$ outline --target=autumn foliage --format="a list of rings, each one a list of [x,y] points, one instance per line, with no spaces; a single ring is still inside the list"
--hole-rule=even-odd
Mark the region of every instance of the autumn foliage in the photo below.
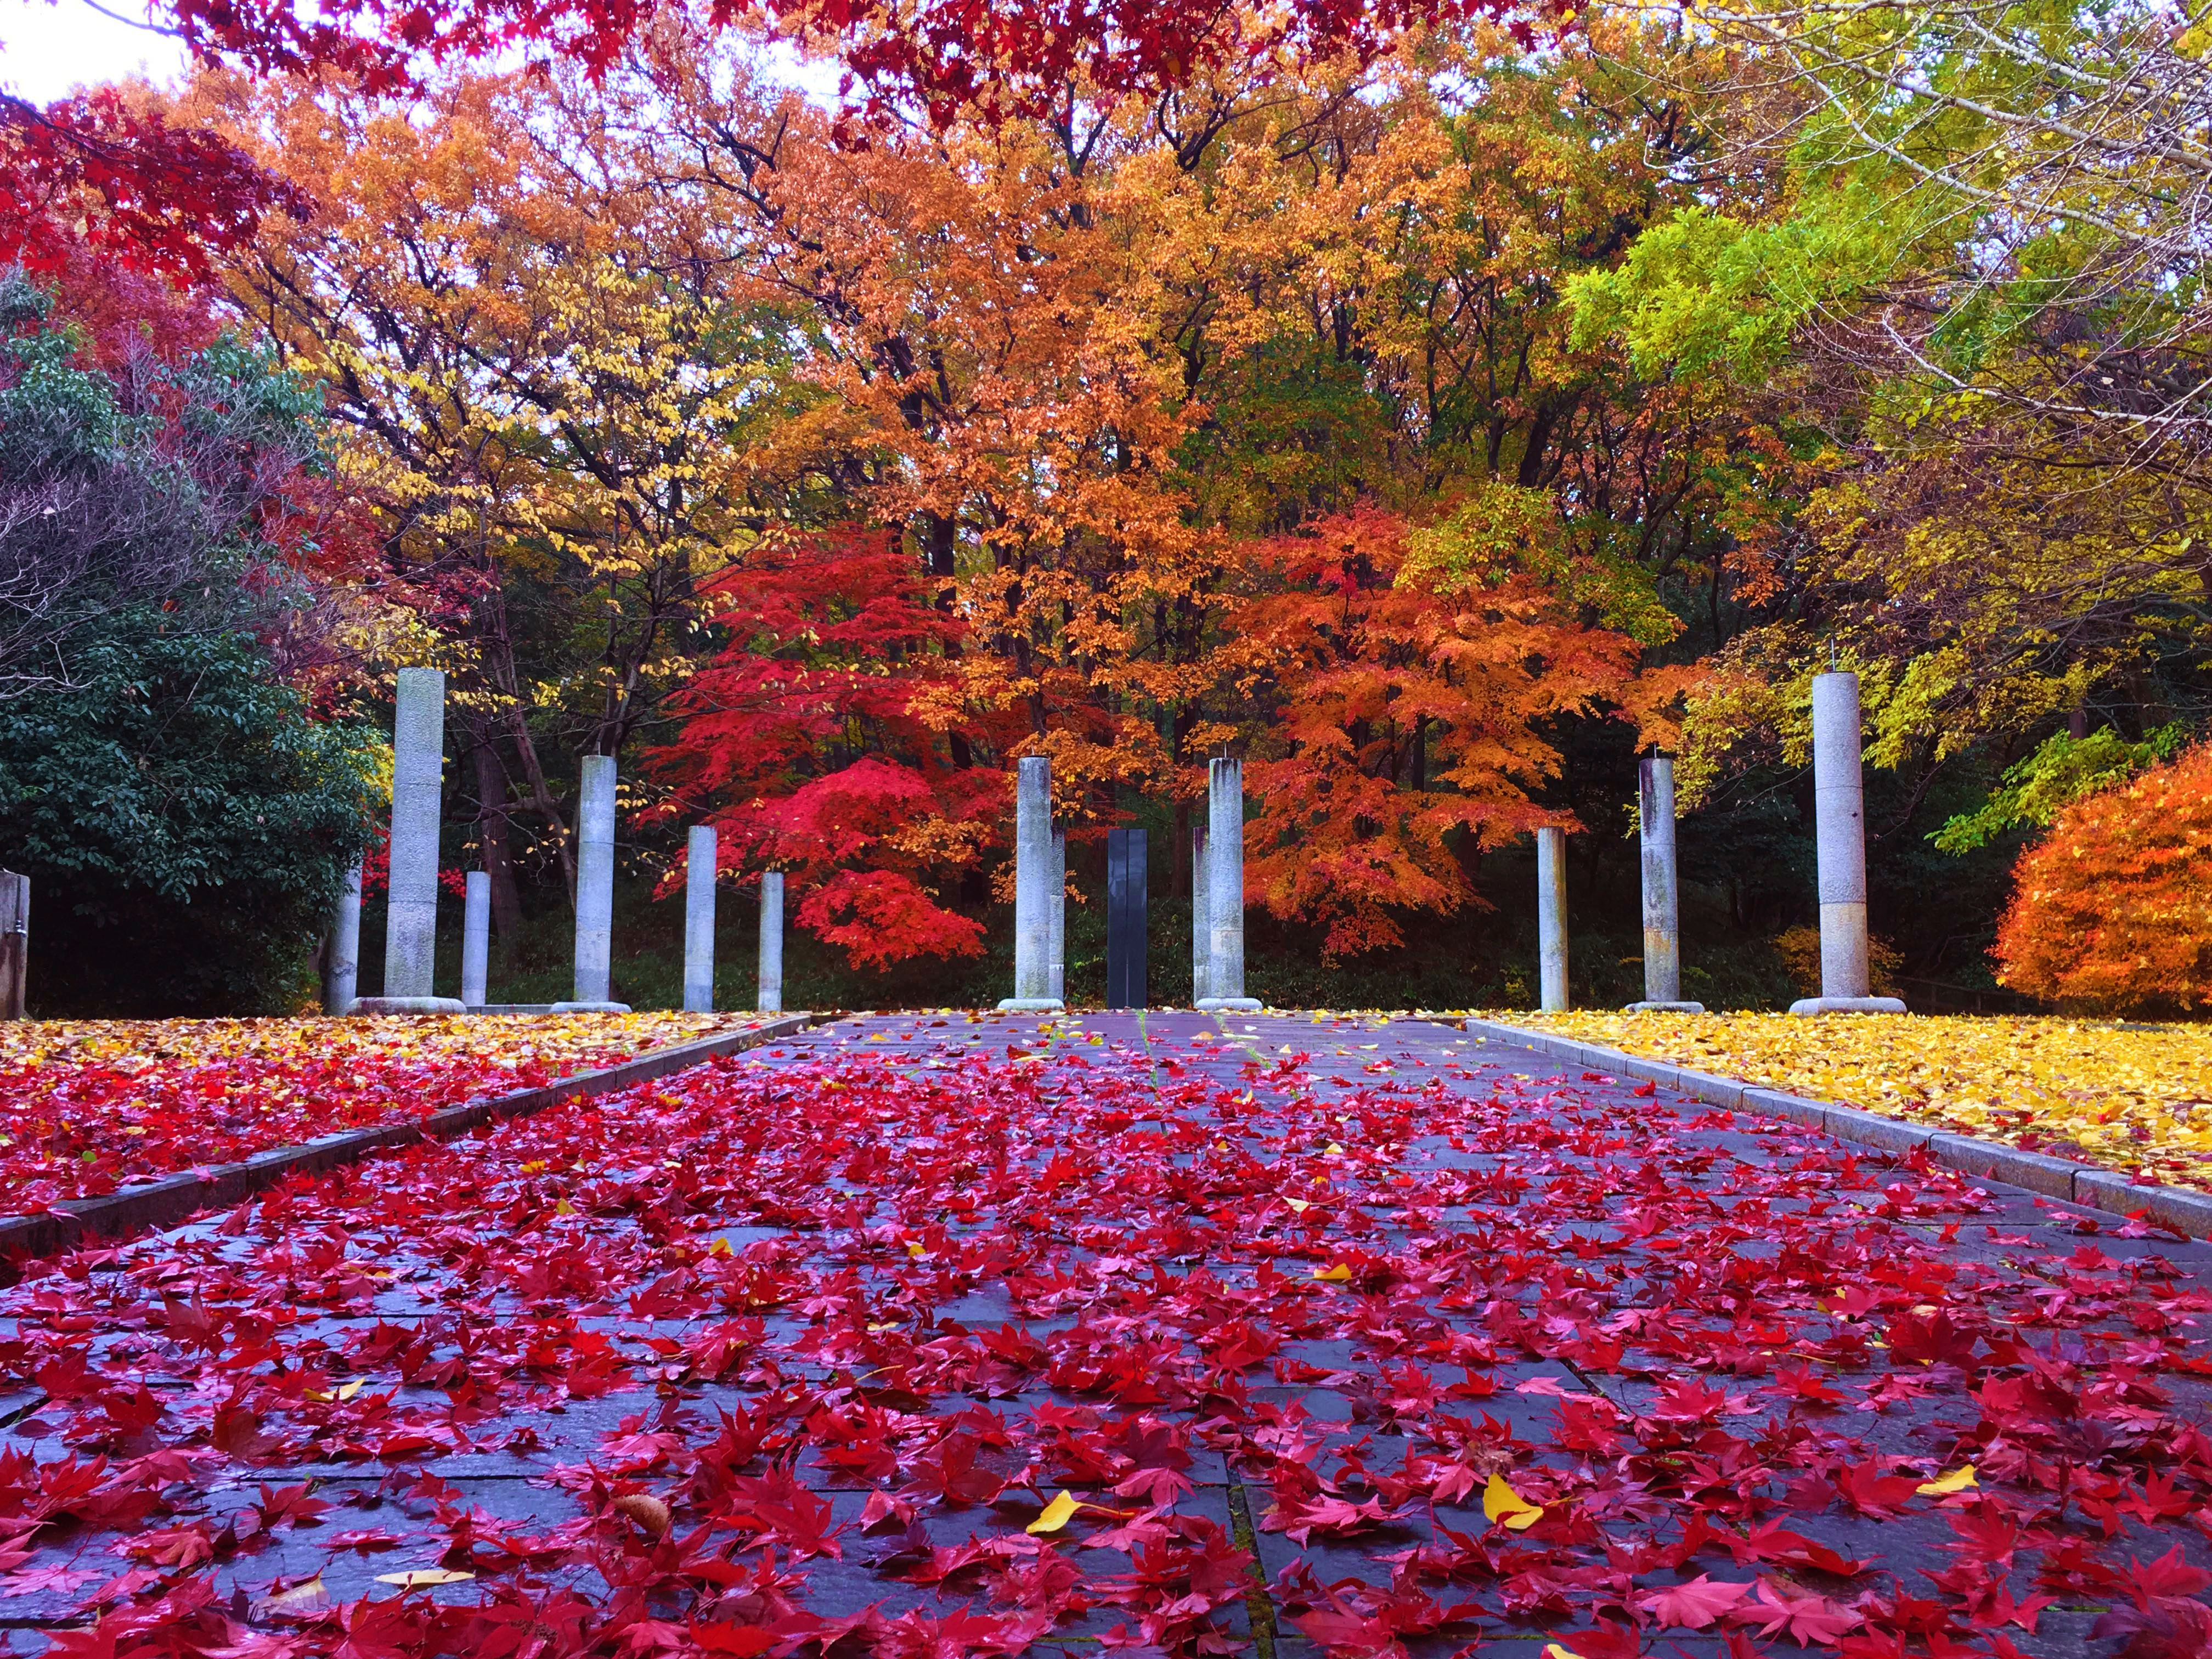
[[[2090,796],[2061,811],[2045,840],[2022,854],[2016,870],[2018,892],[2001,926],[1994,953],[2002,964],[2003,983],[2032,994],[2102,1008],[2200,1007],[2212,1001],[2212,744],[2197,748],[2119,787]]]

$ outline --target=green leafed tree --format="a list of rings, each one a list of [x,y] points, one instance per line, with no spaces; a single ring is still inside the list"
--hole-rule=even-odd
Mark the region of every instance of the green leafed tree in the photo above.
[[[48,300],[18,276],[0,280],[0,638],[14,651],[0,738],[0,860],[33,880],[33,1005],[45,1012],[265,1012],[295,1007],[309,993],[312,951],[334,898],[367,844],[382,785],[383,750],[369,727],[319,716],[294,680],[318,630],[318,592],[285,538],[298,527],[287,486],[310,475],[318,453],[309,403],[259,357],[222,338],[173,362],[133,354],[112,371],[91,366],[85,338],[50,318]]]

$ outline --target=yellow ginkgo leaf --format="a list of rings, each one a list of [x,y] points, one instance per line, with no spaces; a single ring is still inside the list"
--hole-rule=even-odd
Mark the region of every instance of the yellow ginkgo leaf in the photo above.
[[[1326,1268],[1316,1268],[1313,1270],[1313,1279],[1331,1282],[1347,1282],[1352,1277],[1352,1271],[1348,1265],[1338,1262]]]
[[[1029,1524],[1025,1530],[1029,1534],[1047,1534],[1062,1530],[1081,1506],[1071,1492],[1062,1490],[1048,1504],[1036,1519]]]
[[[405,1589],[437,1586],[470,1581],[477,1576],[470,1571],[434,1568],[408,1571],[378,1576],[376,1581]]]
[[[1974,1465],[1967,1464],[1934,1480],[1919,1485],[1916,1489],[1920,1495],[1942,1497],[1952,1495],[1978,1486]]]
[[[1310,1207],[1310,1201],[1291,1196],[1285,1200],[1295,1212],[1303,1212]]]
[[[1529,1504],[1513,1490],[1501,1475],[1492,1474],[1484,1491],[1483,1506],[1486,1517],[1492,1522],[1498,1522],[1513,1530],[1524,1530],[1541,1518],[1545,1511],[1542,1506]]]
[[[337,1400],[341,1402],[350,1401],[365,1387],[366,1379],[356,1379],[341,1385],[336,1395]]]
[[[1543,1659],[1583,1659],[1583,1656],[1557,1643],[1549,1643],[1544,1650]]]
[[[1327,1144],[1324,1152],[1324,1155],[1341,1155],[1345,1149],[1339,1144],[1333,1141]]]
[[[577,1212],[574,1206],[564,1198],[556,1204],[556,1213],[559,1216],[573,1216]]]

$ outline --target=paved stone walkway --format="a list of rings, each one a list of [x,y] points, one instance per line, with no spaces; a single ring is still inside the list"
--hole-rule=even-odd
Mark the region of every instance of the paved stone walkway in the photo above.
[[[386,1157],[125,1251],[86,1255],[6,1293],[0,1464],[0,1626],[21,1652],[99,1620],[114,1652],[483,1652],[520,1627],[558,1651],[875,1652],[903,1659],[1053,1650],[1306,1656],[1772,1651],[2100,1653],[2205,1630],[2209,1279],[2212,1249],[1937,1172],[1887,1168],[1796,1127],[1724,1114],[1431,1023],[1174,1015],[872,1018],[453,1144]],[[1058,1531],[1028,1530],[1060,1490],[1085,1503]],[[1918,1490],[1971,1463],[1977,1484],[1948,1494]]]

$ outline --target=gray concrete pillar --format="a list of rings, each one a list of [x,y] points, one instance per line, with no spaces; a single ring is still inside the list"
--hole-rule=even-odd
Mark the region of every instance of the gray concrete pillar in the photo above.
[[[1064,832],[1055,832],[1053,838],[1053,852],[1050,875],[1048,996],[1065,1002],[1066,954],[1066,838]]]
[[[487,872],[473,871],[466,875],[461,963],[461,1001],[470,1008],[482,1007],[489,1000],[487,994],[490,899],[490,878]]]
[[[1811,684],[1817,875],[1821,951],[1821,994],[1793,1003],[1791,1013],[1808,1016],[1837,1012],[1905,1012],[1900,1000],[1871,996],[1867,913],[1859,684],[1854,672],[1831,672],[1815,677]]]
[[[1543,1012],[1565,1012],[1568,1007],[1568,944],[1566,913],[1565,830],[1557,827],[1536,830],[1540,988],[1540,1006]]]
[[[1049,760],[1039,756],[1019,760],[1017,781],[1015,957],[1014,995],[1000,1002],[1001,1011],[1046,1012],[1060,1009],[1062,1000],[1052,994],[1050,984],[1051,878],[1053,852]]]
[[[357,863],[349,873],[333,910],[324,972],[323,1005],[325,1012],[334,1017],[349,1012],[357,994],[359,943],[362,898],[361,867]]]
[[[782,1011],[785,878],[781,872],[764,872],[761,883],[761,906],[757,1010],[766,1012],[778,1012]]]
[[[1206,828],[1202,823],[1193,828],[1191,841],[1191,873],[1193,941],[1193,1006],[1212,995],[1211,973],[1211,917],[1208,889],[1208,861]]]
[[[1638,811],[1641,842],[1644,1000],[1628,1006],[1629,1012],[1703,1012],[1702,1004],[1681,1000],[1676,829],[1672,760],[1664,757],[1649,757],[1638,761]]]
[[[1206,1010],[1258,1010],[1261,1003],[1245,995],[1243,847],[1244,817],[1241,760],[1217,757],[1209,764],[1207,877],[1210,944],[1209,994],[1196,1005]]]
[[[717,832],[712,825],[701,824],[690,829],[687,852],[684,988],[684,1010],[688,1012],[713,1012],[714,999],[714,970],[718,848]]]
[[[629,1012],[628,1006],[611,1000],[612,903],[616,844],[616,762],[612,756],[593,755],[583,757],[577,819],[577,866],[573,999],[552,1005],[555,1012]]]
[[[455,1013],[464,1010],[459,1000],[434,995],[435,936],[442,785],[444,675],[435,669],[406,668],[397,674],[393,740],[393,794],[390,823],[386,959],[382,994],[355,1001],[352,1012],[362,1014]]]

